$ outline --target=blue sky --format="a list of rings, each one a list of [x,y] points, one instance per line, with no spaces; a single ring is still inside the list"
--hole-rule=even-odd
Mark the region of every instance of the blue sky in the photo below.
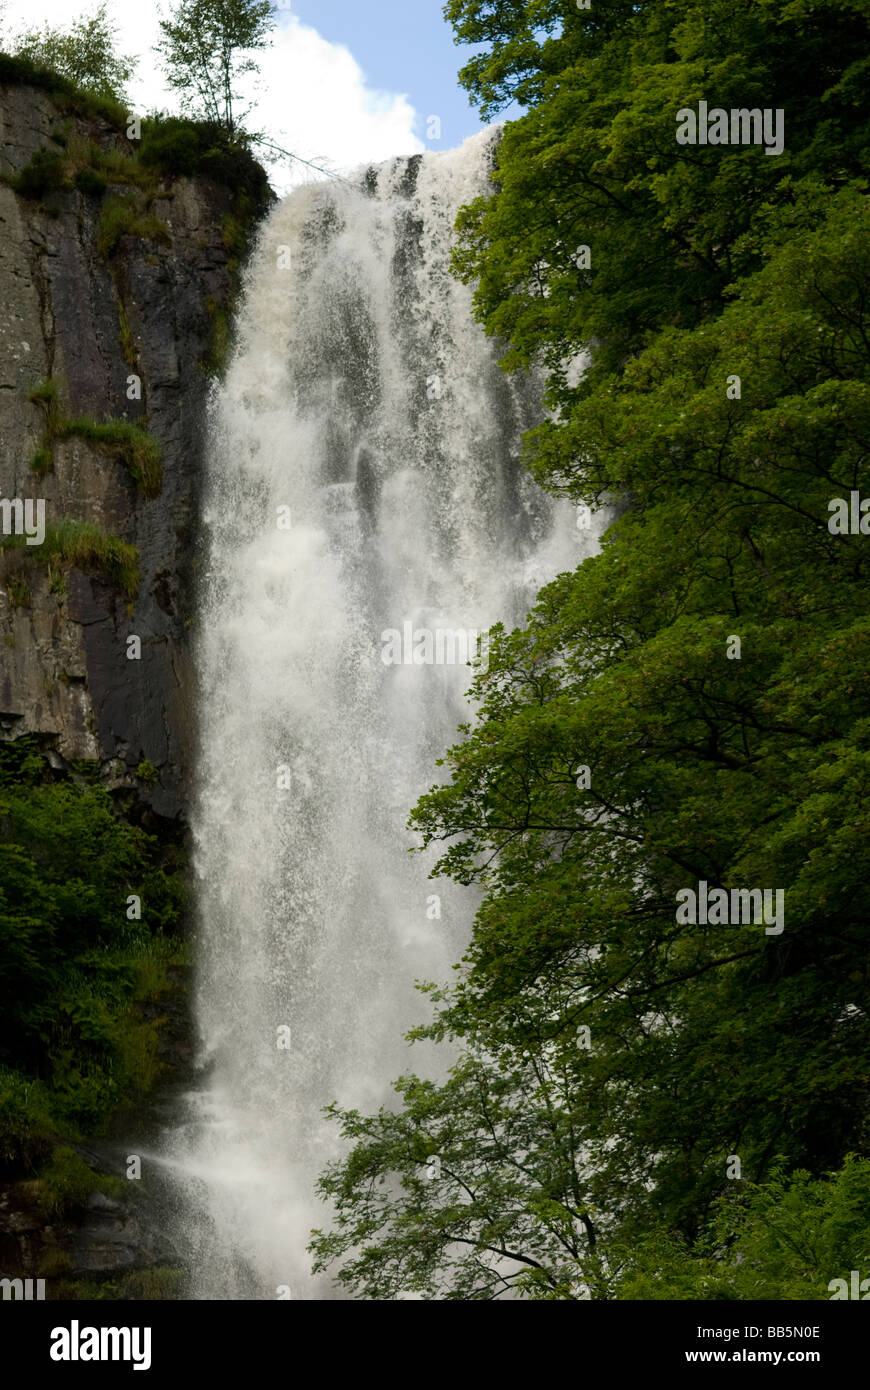
[[[443,17],[443,0],[319,0],[292,0],[291,11],[332,43],[342,43],[350,49],[362,69],[369,87],[406,94],[420,119],[415,132],[428,148],[453,148],[483,126],[457,79],[457,74],[474,48],[454,44],[452,28]],[[441,117],[442,141],[427,140],[425,121],[431,114]]]

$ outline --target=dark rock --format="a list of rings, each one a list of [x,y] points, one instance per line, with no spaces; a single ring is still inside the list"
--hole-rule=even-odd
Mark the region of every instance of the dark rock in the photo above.
[[[89,1209],[93,1211],[112,1213],[116,1213],[122,1211],[123,1207],[121,1203],[113,1199],[98,1191],[91,1194],[88,1203]]]
[[[131,788],[166,823],[182,817],[190,786],[193,737],[194,675],[190,650],[198,492],[202,475],[205,413],[209,382],[201,364],[210,351],[214,310],[230,311],[238,273],[221,236],[224,219],[233,209],[232,191],[206,181],[180,178],[164,182],[151,210],[169,227],[169,244],[125,235],[108,259],[96,247],[100,199],[70,189],[56,195],[53,214],[0,183],[0,497],[44,497],[49,520],[68,517],[93,522],[137,545],[142,579],[130,612],[123,596],[96,577],[70,571],[65,595],[52,590],[43,566],[29,565],[30,597],[17,607],[0,583],[0,739],[36,733],[63,759],[99,759],[107,786]],[[42,438],[45,413],[27,397],[34,384],[51,376],[59,381],[63,414],[141,420],[163,449],[163,488],[152,501],[141,497],[123,465],[112,454],[76,437],[54,444],[54,469],[39,478],[28,465]],[[16,174],[53,135],[82,138],[130,153],[127,140],[100,120],[59,113],[47,92],[17,86],[0,89],[0,171]],[[158,768],[159,779],[148,784],[135,776],[142,760]],[[128,375],[141,377],[142,401],[127,401]],[[126,638],[141,637],[142,660],[127,660]],[[122,313],[129,327],[125,355],[121,331]],[[121,186],[109,194],[130,195]]]

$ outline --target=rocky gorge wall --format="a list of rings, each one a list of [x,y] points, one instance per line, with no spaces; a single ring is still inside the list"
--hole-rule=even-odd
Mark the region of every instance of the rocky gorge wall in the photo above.
[[[98,759],[104,784],[112,790],[128,788],[161,818],[182,817],[191,775],[193,679],[189,649],[196,504],[203,446],[203,411],[209,385],[207,366],[234,295],[236,249],[225,230],[233,214],[233,192],[210,181],[186,177],[163,179],[147,190],[127,182],[111,183],[113,160],[120,169],[133,144],[103,119],[65,113],[51,94],[23,86],[0,89],[0,235],[0,498],[44,498],[48,523],[76,519],[136,546],[140,581],[132,599],[89,565],[44,561],[37,546],[17,552],[17,582],[0,584],[0,739],[37,734],[51,759]],[[162,454],[162,482],[156,495],[146,496],[111,447],[75,432],[52,441],[49,471],[35,474],[31,462],[45,440],[48,407],[64,420],[124,421],[147,430]],[[61,158],[89,146],[102,150],[109,164],[108,183],[50,190],[40,197],[17,193],[8,180],[21,180],[40,150]],[[106,202],[131,205],[117,220],[106,229]],[[45,382],[53,382],[54,400],[28,398]],[[141,638],[141,659],[128,659],[128,636]]]
[[[249,156],[237,169],[225,152],[204,149],[203,170],[196,168],[204,132],[180,124],[150,131],[156,154],[148,158],[138,130],[76,92],[2,79],[8,59],[0,54],[0,748],[25,737],[42,751],[48,778],[96,779],[111,795],[117,816],[145,826],[173,861],[185,836],[195,743],[195,680],[191,652],[199,500],[208,394],[222,357],[248,239],[272,198],[264,173]],[[0,1093],[0,1277],[48,1277],[52,1297],[165,1297],[176,1287],[177,1271],[163,1268],[172,1254],[157,1231],[146,1184],[123,1182],[132,1106],[141,1132],[143,1115],[184,1073],[192,1053],[184,967],[171,963],[136,987],[140,964],[129,958],[130,1014],[140,1032],[145,1077],[130,1068],[126,1095],[108,1102],[100,1131],[18,1120]],[[56,1060],[69,1046],[69,1018],[58,1017],[42,1058],[27,1066],[7,1047],[0,1065],[20,1066],[24,1097],[30,1075],[49,1088],[58,1086]],[[17,530],[16,500],[44,506],[45,538],[32,547]],[[50,1158],[66,1204],[52,1207],[45,1166]],[[86,1070],[89,1044],[79,1039],[72,1066]]]

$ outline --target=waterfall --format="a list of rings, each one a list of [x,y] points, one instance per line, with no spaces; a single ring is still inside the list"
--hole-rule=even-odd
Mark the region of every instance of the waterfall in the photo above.
[[[431,1012],[414,980],[447,981],[468,939],[476,903],[471,891],[427,878],[434,858],[414,853],[406,818],[419,795],[440,779],[436,763],[470,714],[463,644],[498,620],[521,623],[539,585],[579,562],[584,541],[571,508],[548,499],[528,480],[518,460],[521,433],[540,418],[540,381],[504,377],[493,346],[472,319],[469,292],[448,271],[457,208],[487,189],[497,132],[487,131],[453,152],[392,161],[353,183],[320,183],[295,190],[266,221],[247,273],[234,354],[212,410],[205,512],[209,548],[197,627],[202,691],[200,773],[194,828],[198,926],[195,1003],[202,1081],[172,1142],[171,1159],[183,1188],[183,1220],[195,1277],[191,1296],[202,1298],[334,1297],[330,1282],[312,1282],[306,1246],[311,1227],[329,1222],[313,1191],[317,1174],[338,1149],[337,1127],[321,1114],[331,1100],[363,1110],[390,1102],[390,1081],[407,1068],[438,1076],[445,1065],[436,1050],[404,1043],[402,1033]]]

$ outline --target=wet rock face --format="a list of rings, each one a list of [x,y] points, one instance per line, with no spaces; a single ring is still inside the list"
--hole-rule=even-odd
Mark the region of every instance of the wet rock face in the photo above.
[[[27,1183],[0,1187],[0,1271],[6,1278],[45,1278],[47,1298],[54,1298],[62,1291],[75,1292],[75,1280],[104,1281],[158,1265],[176,1265],[179,1257],[171,1242],[155,1226],[149,1203],[130,1197],[122,1202],[95,1192],[89,1198],[86,1209],[75,1214],[74,1219],[48,1221],[35,1195],[28,1191]],[[112,1294],[123,1296],[123,1289],[112,1289]]]
[[[175,1285],[166,1283],[167,1275],[180,1278],[182,1259],[175,1240],[174,1195],[162,1187],[160,1170],[145,1162],[141,1180],[117,1182],[131,1176],[130,1152],[149,1152],[158,1133],[178,1120],[179,1100],[193,1082],[193,1034],[187,1004],[188,972],[175,966],[167,972],[172,989],[159,999],[138,1006],[146,1017],[160,1016],[165,1022],[157,1044],[164,1083],[160,1089],[117,1111],[102,1134],[71,1145],[98,1179],[107,1177],[115,1184],[112,1195],[98,1189],[90,1192],[84,1204],[58,1215],[49,1215],[46,1204],[44,1171],[58,1140],[49,1135],[31,1151],[32,1169],[28,1176],[0,1177],[0,1278],[44,1279],[46,1299],[92,1298],[99,1287],[101,1296],[121,1299],[175,1297]],[[162,1281],[148,1274],[163,1271]]]
[[[201,364],[213,340],[216,309],[225,312],[232,298],[233,274],[222,232],[233,194],[204,180],[165,180],[147,195],[147,213],[165,224],[163,238],[124,234],[111,251],[99,250],[97,232],[107,199],[145,196],[141,190],[109,185],[104,191],[53,190],[40,201],[0,183],[0,498],[44,498],[48,522],[69,518],[92,523],[138,547],[140,583],[134,602],[94,572],[25,560],[10,589],[0,572],[0,739],[36,733],[61,759],[98,758],[109,787],[130,787],[160,817],[176,819],[186,803],[191,768],[193,681],[190,647],[197,491],[202,467],[208,378]],[[0,173],[17,176],[37,150],[63,151],[75,140],[130,154],[126,139],[100,120],[69,115],[56,107],[50,94],[26,87],[0,88]],[[65,418],[88,416],[143,424],[163,449],[163,484],[159,496],[147,499],[112,450],[77,436],[54,440],[52,469],[40,476],[30,468],[34,453],[45,441],[46,407],[27,399],[35,384],[52,379],[58,383],[58,408]],[[127,636],[141,638],[141,660],[127,659]],[[135,772],[145,761],[160,773],[143,781]],[[132,375],[141,380],[141,399],[128,399]]]
[[[87,1211],[70,1238],[66,1247],[75,1275],[111,1275],[164,1262],[171,1263],[177,1259],[177,1254],[169,1242],[152,1229],[143,1218],[144,1212],[141,1207],[137,1210],[96,1193],[90,1199]]]

